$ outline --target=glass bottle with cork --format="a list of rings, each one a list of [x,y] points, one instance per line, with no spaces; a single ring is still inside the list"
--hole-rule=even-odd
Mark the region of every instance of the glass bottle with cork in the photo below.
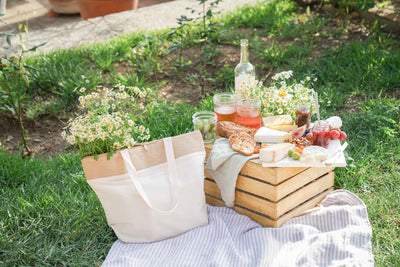
[[[235,91],[241,95],[245,92],[251,89],[251,87],[255,86],[256,79],[255,74],[255,67],[249,62],[248,43],[248,39],[242,39],[241,44],[240,63],[236,67],[234,72],[235,74]],[[236,121],[240,124],[252,127],[256,130],[261,127],[261,100],[256,96],[249,95],[245,94],[247,96],[237,99],[237,114]]]
[[[237,91],[253,84],[254,84],[255,80],[255,67],[249,62],[248,41],[247,39],[241,39],[240,44],[241,44],[240,59],[240,63],[236,66],[234,71],[235,79],[235,91]]]

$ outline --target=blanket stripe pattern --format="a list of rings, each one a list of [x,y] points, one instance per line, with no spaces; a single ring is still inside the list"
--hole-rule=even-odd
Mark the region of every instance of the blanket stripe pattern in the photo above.
[[[246,216],[240,214],[229,208],[208,206],[209,224],[192,230],[173,238],[153,243],[124,243],[118,239],[112,246],[102,266],[106,267],[161,266],[322,266],[374,266],[371,242],[372,231],[365,205],[357,196],[347,190],[335,190],[322,201],[319,207],[303,215],[290,220],[279,228],[264,228]]]

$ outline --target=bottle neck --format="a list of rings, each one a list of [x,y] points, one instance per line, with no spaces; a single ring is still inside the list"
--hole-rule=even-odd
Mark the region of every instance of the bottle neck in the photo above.
[[[243,63],[247,63],[249,62],[248,47],[248,42],[246,38],[245,40],[241,40],[241,47],[240,62]]]

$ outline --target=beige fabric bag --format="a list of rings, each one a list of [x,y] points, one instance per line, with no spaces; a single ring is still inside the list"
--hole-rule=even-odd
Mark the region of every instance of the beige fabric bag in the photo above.
[[[88,183],[96,193],[101,202],[105,212],[109,226],[113,229],[119,239],[125,242],[151,242],[173,237],[196,227],[202,226],[208,223],[207,211],[204,190],[204,168],[205,152],[202,138],[199,130],[186,134],[167,138],[117,152],[111,159],[107,160],[107,154],[100,155],[97,161],[90,157],[82,158],[82,163]]]

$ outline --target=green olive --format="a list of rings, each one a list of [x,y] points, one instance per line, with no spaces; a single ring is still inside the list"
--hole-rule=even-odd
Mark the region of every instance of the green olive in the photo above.
[[[204,128],[202,124],[195,124],[195,128],[199,130],[200,132],[204,132],[203,131]]]
[[[294,152],[294,150],[291,156],[294,160],[299,160],[301,156],[298,152]]]

